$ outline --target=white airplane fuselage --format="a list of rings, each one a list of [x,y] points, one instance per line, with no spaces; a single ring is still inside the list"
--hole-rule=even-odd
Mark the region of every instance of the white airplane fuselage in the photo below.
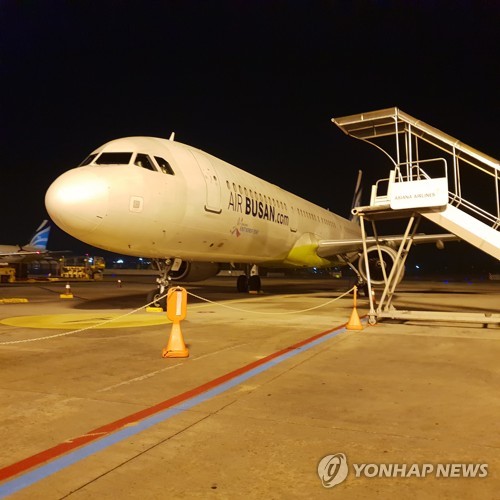
[[[171,140],[147,137],[130,137],[111,141],[95,150],[90,164],[69,170],[55,180],[46,192],[46,208],[53,221],[70,235],[90,245],[120,254],[161,259],[178,258],[189,261],[247,263],[269,266],[332,266],[340,261],[319,257],[315,252],[318,240],[360,238],[360,228],[358,224],[320,207],[196,148]],[[131,153],[129,163],[99,164],[100,153]],[[156,170],[150,170],[133,164],[138,155],[148,155]],[[163,173],[160,168],[161,158],[169,163],[174,174]]]

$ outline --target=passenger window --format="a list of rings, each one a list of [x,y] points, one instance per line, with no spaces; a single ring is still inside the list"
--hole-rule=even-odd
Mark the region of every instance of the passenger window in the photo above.
[[[134,163],[136,165],[142,168],[145,168],[153,171],[157,171],[153,164],[152,163],[148,155],[139,153],[136,157]]]
[[[174,175],[174,172],[169,163],[164,158],[155,156],[156,157],[154,157],[160,168],[163,173],[171,175]]]

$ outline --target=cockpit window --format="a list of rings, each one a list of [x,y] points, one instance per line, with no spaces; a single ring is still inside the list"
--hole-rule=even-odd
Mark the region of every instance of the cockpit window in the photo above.
[[[157,171],[150,159],[148,155],[144,154],[138,153],[135,159],[134,164],[140,167],[148,169],[153,171]]]
[[[83,166],[88,165],[94,160],[97,155],[98,154],[92,154],[88,156],[79,166]]]
[[[101,165],[125,165],[129,164],[133,153],[115,152],[103,152],[97,159],[94,163]]]
[[[155,159],[163,173],[174,175],[174,172],[169,163],[165,159],[161,157],[155,156]]]
[[[130,164],[133,153],[129,152],[104,152],[100,154],[95,153],[88,156],[79,166],[84,166],[93,163],[100,165],[128,165]],[[148,154],[136,153],[133,164],[142,168],[148,169],[155,172],[159,170],[167,174],[174,175],[173,170],[168,162],[164,158],[158,157],[154,157],[159,167],[157,167]]]

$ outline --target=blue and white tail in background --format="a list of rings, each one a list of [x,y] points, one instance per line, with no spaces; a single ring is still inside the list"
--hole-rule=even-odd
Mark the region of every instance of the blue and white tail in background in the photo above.
[[[356,220],[359,224],[359,219],[355,216],[352,214],[352,210],[357,207],[362,205],[361,204],[362,188],[361,182],[362,176],[362,170],[359,170],[352,202],[349,220]]]
[[[51,227],[48,220],[43,220],[39,227],[36,230],[31,240],[26,246],[29,247],[33,247],[42,250],[46,250],[48,242],[49,235]]]

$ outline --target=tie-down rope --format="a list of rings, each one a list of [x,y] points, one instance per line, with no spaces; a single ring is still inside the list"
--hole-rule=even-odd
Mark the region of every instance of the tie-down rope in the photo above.
[[[168,292],[145,305],[121,315],[84,328],[47,336],[13,341],[0,342],[0,345],[8,345],[31,342],[51,339],[70,335],[93,329],[98,328],[104,325],[128,316],[148,307],[166,297]],[[187,293],[192,296],[203,301],[222,307],[242,312],[260,314],[272,314],[276,315],[287,314],[293,314],[305,312],[324,307],[342,298],[354,290],[355,287],[352,288],[339,296],[324,303],[310,308],[294,311],[277,312],[263,311],[253,311],[246,309],[237,308],[221,303],[215,302],[187,291]]]

